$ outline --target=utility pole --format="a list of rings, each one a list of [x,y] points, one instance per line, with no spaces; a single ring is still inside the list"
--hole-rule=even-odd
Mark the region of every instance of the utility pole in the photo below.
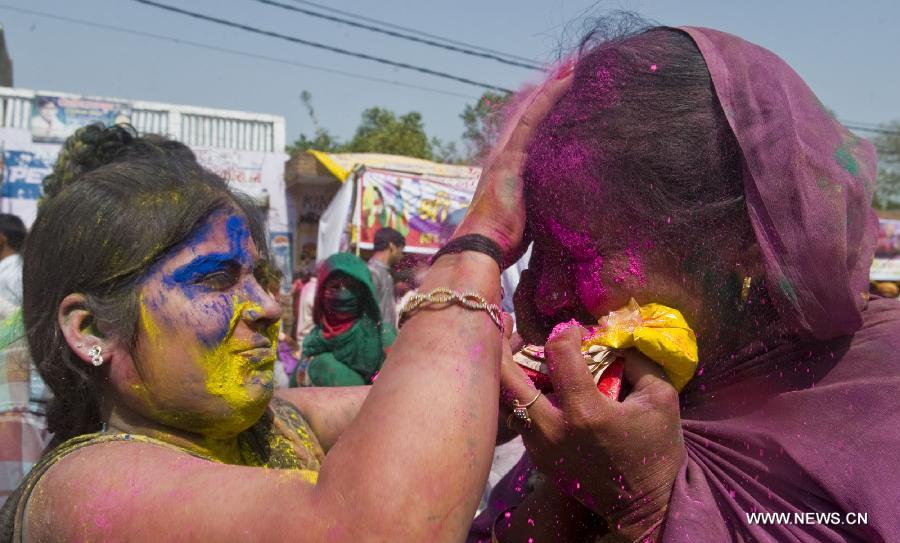
[[[0,86],[7,87],[13,87],[13,68],[12,61],[8,52],[5,40],[5,34],[1,25],[0,28]]]

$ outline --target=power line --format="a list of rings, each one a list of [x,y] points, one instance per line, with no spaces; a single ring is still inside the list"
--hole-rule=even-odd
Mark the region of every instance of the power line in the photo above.
[[[873,128],[879,128],[882,126],[877,123],[866,122],[846,119],[842,119],[841,122],[846,123]]]
[[[850,129],[866,132],[890,135],[900,135],[900,130],[885,128],[885,125],[881,125],[874,123],[850,120],[842,120],[838,120],[846,127]]]
[[[42,17],[126,34],[155,39],[217,52],[261,60],[344,76],[350,78],[386,84],[477,101],[479,97],[387,79],[297,62],[281,58],[232,49],[186,40],[176,37],[157,34],[78,19],[22,8],[0,4],[0,9]],[[849,129],[872,133],[900,136],[900,131],[881,128],[878,124],[859,121],[841,120],[842,124]]]
[[[310,6],[325,11],[335,13],[378,25],[440,41],[446,43],[494,54],[505,58],[518,60],[526,63],[539,64],[541,63],[529,58],[488,48],[467,43],[395,24],[390,22],[376,19],[324,5],[307,0],[290,0],[295,3]]]
[[[478,97],[435,88],[411,84],[324,67],[297,62],[281,58],[205,44],[175,37],[124,28],[52,14],[0,4],[0,9],[43,17],[100,29],[180,44],[227,54],[262,60],[339,75],[351,78],[381,83],[439,94],[477,101]]]
[[[878,128],[874,128],[844,123],[841,123],[847,128],[852,130],[856,130],[865,132],[881,134],[885,135],[889,135],[900,136],[900,131]]]
[[[185,15],[189,17],[243,30],[249,32],[276,38],[295,43],[330,51],[336,53],[422,73],[475,86],[507,93],[514,92],[509,89],[422,67],[374,56],[320,43],[302,39],[215,17],[194,12],[149,0],[131,0],[138,3],[174,13]]]
[[[508,65],[535,70],[542,70],[541,65],[511,60],[489,53],[480,52],[467,48],[444,44],[428,39],[421,38],[406,34],[353,21],[348,19],[320,13],[310,10],[285,4],[271,0],[251,0],[259,3],[335,22],[406,40],[473,56],[497,61]]]

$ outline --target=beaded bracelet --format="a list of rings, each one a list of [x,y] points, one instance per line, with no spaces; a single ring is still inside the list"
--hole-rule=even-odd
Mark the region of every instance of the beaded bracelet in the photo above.
[[[455,303],[471,310],[482,310],[487,312],[493,322],[502,330],[502,310],[495,304],[491,304],[484,298],[473,292],[457,292],[441,286],[426,293],[415,294],[409,299],[400,312],[399,326],[403,325],[405,321],[421,308],[426,305]]]

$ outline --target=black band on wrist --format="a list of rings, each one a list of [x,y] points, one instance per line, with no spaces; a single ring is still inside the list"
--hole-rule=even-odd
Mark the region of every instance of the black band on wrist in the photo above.
[[[454,239],[445,244],[431,259],[429,263],[433,264],[439,257],[449,254],[454,254],[466,251],[473,251],[482,253],[487,255],[496,261],[501,270],[503,270],[503,260],[502,251],[500,247],[496,242],[485,236],[480,234],[467,234]]]

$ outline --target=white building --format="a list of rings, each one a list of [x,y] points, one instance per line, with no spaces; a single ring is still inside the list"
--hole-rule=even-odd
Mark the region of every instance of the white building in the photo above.
[[[0,211],[19,215],[28,226],[33,222],[41,192],[41,180],[49,173],[65,138],[81,126],[97,122],[108,124],[128,121],[142,134],[153,133],[167,136],[189,145],[204,165],[222,175],[234,188],[253,197],[268,209],[268,226],[271,244],[276,260],[289,279],[291,272],[292,226],[297,220],[289,215],[284,186],[285,142],[285,121],[281,116],[113,98],[89,97],[56,92],[0,87],[0,147],[3,164],[2,189],[0,193]]]

